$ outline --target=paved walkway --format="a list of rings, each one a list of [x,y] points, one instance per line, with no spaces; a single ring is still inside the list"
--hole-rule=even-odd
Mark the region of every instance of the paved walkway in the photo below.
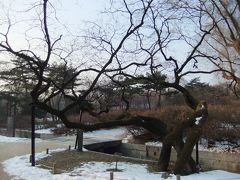
[[[0,142],[0,180],[11,180],[11,177],[3,171],[2,162],[13,157],[21,155],[30,154],[31,152],[31,143],[29,139],[29,142],[12,142],[8,143],[4,142]],[[66,148],[66,150],[70,144],[72,148],[74,145],[76,136],[62,136],[64,137],[59,137],[46,140],[43,140],[36,143],[36,152],[41,152],[46,150],[47,148],[51,149],[62,148]],[[85,138],[84,139],[84,146],[85,144],[89,144],[96,143],[106,141],[111,141],[111,139],[102,139],[104,138],[99,139],[95,137],[87,137]]]
[[[8,180],[12,179],[3,171],[3,168],[1,164],[2,162],[15,156],[27,154],[30,154],[31,150],[31,146],[30,142],[24,142],[16,143],[10,142],[12,143],[0,143],[0,174],[1,180]],[[52,149],[61,148],[67,148],[66,144],[64,143],[59,142],[55,141],[44,141],[36,143],[36,152],[40,152],[46,150],[46,148]]]

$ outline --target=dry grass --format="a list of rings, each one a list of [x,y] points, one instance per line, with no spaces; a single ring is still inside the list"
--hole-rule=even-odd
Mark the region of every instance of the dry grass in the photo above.
[[[115,162],[117,157],[119,162],[127,162],[137,164],[147,164],[151,172],[157,171],[156,166],[157,168],[157,163],[153,161],[146,161],[139,159],[128,158],[124,157],[107,154],[95,152],[88,151],[84,152],[78,152],[74,150],[75,151],[66,151],[54,153],[52,155],[42,159],[36,162],[40,167],[50,169],[54,163],[57,170],[57,173],[65,172],[69,172],[73,170],[75,168],[81,167],[84,163],[95,162]]]
[[[203,135],[204,138],[215,141],[220,141],[224,140],[235,143],[240,137],[240,113],[239,109],[240,105],[240,100],[232,100],[227,103],[223,104],[212,104],[208,105],[209,113],[209,117],[207,122],[204,128]],[[185,105],[181,105],[176,106],[172,105],[173,106],[165,106],[160,109],[144,110],[143,109],[139,110],[130,110],[131,115],[132,114],[153,117],[159,119],[167,124],[168,129],[170,130],[179,122],[186,119],[193,112],[190,108]],[[108,122],[106,121],[117,119],[122,112],[122,110],[116,111],[116,110],[102,116],[102,121]],[[138,139],[145,141],[152,140],[156,138],[151,134],[147,134],[145,133],[140,135]],[[97,120],[86,113],[85,113],[83,117],[83,122],[96,122]],[[77,117],[75,117],[75,121],[77,121]]]
[[[239,112],[240,103],[232,105],[215,105],[209,106],[209,118],[208,123],[205,125],[204,130],[204,136],[208,139],[223,141],[224,140],[231,142],[235,142],[240,139],[240,110]]]
[[[209,114],[209,118],[204,127],[203,133],[203,137],[210,140],[215,141],[227,141],[236,144],[240,137],[240,111],[239,109],[240,105],[240,101],[232,101],[232,103],[219,105],[208,105]],[[186,106],[169,106],[158,110],[148,110],[134,111],[133,113],[157,118],[166,123],[169,129],[173,128],[177,122],[184,120],[192,113],[192,110]],[[148,137],[153,138],[152,135]]]

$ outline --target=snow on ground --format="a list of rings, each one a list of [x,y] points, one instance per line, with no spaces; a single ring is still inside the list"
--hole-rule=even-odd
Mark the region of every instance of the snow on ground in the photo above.
[[[51,131],[55,128],[46,128],[48,129],[43,129],[35,130],[35,133],[42,134],[53,134],[53,131]]]
[[[29,142],[32,140],[30,138],[26,138],[14,137],[9,137],[0,135],[0,142],[8,142],[6,143],[13,142]],[[36,138],[36,142],[41,142],[42,140],[38,138]]]
[[[120,127],[122,128],[108,129],[98,130],[90,132],[88,132],[84,133],[84,138],[95,138],[93,137],[100,138],[117,139],[122,139],[126,136],[128,132],[126,128],[124,128]],[[8,137],[0,135],[0,142],[28,142],[32,139],[28,138],[12,137]],[[53,132],[51,130],[54,128],[46,128],[48,129],[44,129],[36,130],[35,133],[42,134],[53,134]],[[36,142],[41,142],[42,140],[38,138],[36,138]],[[65,135],[63,138],[67,138]]]
[[[201,144],[199,144],[199,150],[202,151],[217,152],[219,153],[223,152],[236,153],[240,153],[240,147],[234,148],[230,145],[227,145],[227,142],[216,142],[215,145],[216,147],[207,148],[207,144],[205,142]],[[154,142],[146,142],[145,145],[148,146],[162,147],[162,142],[156,141]]]
[[[199,144],[199,150],[202,151],[216,152],[219,153],[223,152],[234,153],[240,153],[240,147],[238,147],[234,148],[233,146],[225,144],[225,142],[216,142],[215,145],[216,147],[207,148],[206,145],[202,144]]]
[[[128,140],[132,140],[134,138],[133,135],[129,134],[128,134],[122,139],[122,143],[128,143],[130,141]]]
[[[118,127],[120,128],[110,129],[106,129],[98,130],[90,132],[87,132],[83,134],[84,138],[90,138],[95,137],[106,138],[121,139],[127,135],[128,131],[127,129],[123,127]]]
[[[115,163],[93,162],[86,163],[82,166],[76,168],[76,169],[69,173],[55,174],[51,174],[50,170],[43,169],[38,167],[32,167],[29,161],[29,155],[22,156],[17,156],[3,162],[3,166],[5,171],[11,176],[16,176],[12,179],[18,179],[33,180],[31,179],[40,180],[104,180],[109,179],[110,174],[107,170],[115,167]],[[114,172],[114,180],[157,180],[162,179],[162,173],[151,173],[147,171],[146,165],[135,164],[119,162],[118,165],[118,169],[122,170],[122,172]],[[210,171],[181,177],[181,180],[215,180],[240,179],[240,174],[225,172],[227,171],[214,170],[216,171]],[[44,152],[36,154],[36,159],[40,159],[48,156]],[[167,180],[174,180],[176,179],[175,175],[171,175]],[[58,149],[54,152],[65,150],[63,149]]]
[[[162,142],[161,142],[155,141],[157,142],[147,142],[146,141],[145,146],[149,146],[162,147]]]

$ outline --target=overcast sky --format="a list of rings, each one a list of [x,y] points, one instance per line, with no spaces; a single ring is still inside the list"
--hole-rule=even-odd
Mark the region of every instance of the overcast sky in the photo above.
[[[109,7],[109,0],[51,0],[52,3],[56,11],[56,16],[61,24],[69,30],[75,36],[81,34],[83,29],[86,29],[86,22],[94,22],[101,23],[103,15],[101,13],[105,8]],[[34,9],[26,13],[25,11],[31,8],[34,3],[42,1],[30,0],[1,0],[0,7],[3,11],[0,12],[0,17],[1,25],[6,18],[10,13],[10,17],[12,20],[12,22],[16,22],[18,23],[12,27],[9,38],[10,37],[9,41],[17,48],[22,48],[24,44],[25,34],[26,31],[32,34],[36,34],[41,33],[36,29],[31,29],[33,24],[33,19],[37,16],[33,16],[37,14]],[[172,48],[174,55],[180,59],[186,55],[186,51],[187,47],[181,44],[179,44]],[[202,75],[204,81],[216,81],[216,76],[208,77]],[[65,29],[53,29],[60,32],[52,32],[58,34],[64,34]],[[6,26],[0,26],[0,32],[6,31]],[[53,17],[55,13],[51,13],[51,17]],[[21,22],[23,18],[27,21]],[[32,41],[33,45],[36,41]],[[50,22],[50,26],[52,26],[51,21]],[[189,77],[190,79],[194,77]],[[10,10],[8,13],[8,9]]]

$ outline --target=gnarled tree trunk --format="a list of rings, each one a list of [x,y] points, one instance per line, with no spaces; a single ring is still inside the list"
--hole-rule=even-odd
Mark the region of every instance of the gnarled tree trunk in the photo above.
[[[195,111],[191,117],[184,121],[183,121],[176,125],[176,126],[165,138],[163,142],[163,146],[161,152],[159,160],[159,165],[161,170],[163,171],[167,171],[169,164],[171,153],[172,146],[176,149],[177,155],[177,159],[175,163],[174,169],[174,173],[177,174],[183,174],[181,175],[187,174],[194,173],[197,171],[196,164],[192,157],[191,156],[194,146],[198,141],[200,136],[201,136],[203,123],[206,121],[208,115],[207,106],[205,102],[200,102],[202,103],[199,103],[195,110]],[[184,144],[183,139],[183,134],[186,129],[187,131],[186,141]]]

